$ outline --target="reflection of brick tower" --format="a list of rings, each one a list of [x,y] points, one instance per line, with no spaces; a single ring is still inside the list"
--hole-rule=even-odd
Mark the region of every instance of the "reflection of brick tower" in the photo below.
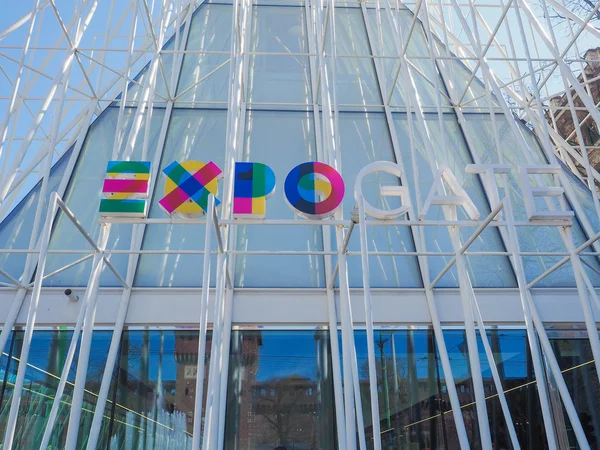
[[[233,341],[231,351],[238,359],[239,369],[230,377],[230,381],[236,387],[231,386],[240,400],[240,417],[238,418],[239,448],[242,449],[250,448],[249,445],[257,438],[253,434],[254,413],[252,404],[253,394],[253,387],[255,382],[259,359],[259,349],[262,344],[262,335],[260,331],[244,333],[241,341],[237,342],[238,348],[233,348]]]
[[[187,417],[187,432],[192,433],[193,427],[197,374],[198,350],[199,337],[196,331],[192,331],[188,333],[178,332],[175,343],[175,359],[177,363],[177,369],[174,393],[167,392],[167,398],[173,402],[175,409],[185,413]],[[203,417],[205,416],[204,405],[206,396],[208,379],[211,345],[212,340],[209,332],[206,343],[205,374],[203,396]]]

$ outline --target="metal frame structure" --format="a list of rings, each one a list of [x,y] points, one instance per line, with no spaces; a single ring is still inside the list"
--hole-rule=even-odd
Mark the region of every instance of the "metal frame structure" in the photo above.
[[[18,280],[0,268],[10,283],[2,283],[0,349],[4,348],[13,326],[25,323],[25,339],[3,446],[11,448],[31,340],[36,323],[74,325],[74,333],[41,447],[47,446],[80,336],[81,340],[66,449],[76,449],[91,338],[95,325],[108,325],[114,329],[87,447],[96,447],[123,328],[130,324],[189,324],[189,315],[165,314],[157,308],[141,314],[139,296],[166,296],[179,292],[179,307],[196,313],[200,332],[193,449],[223,449],[228,360],[232,323],[320,323],[342,331],[341,347],[331,339],[338,446],[344,449],[367,449],[364,421],[372,423],[374,435],[380,435],[373,332],[381,324],[428,324],[434,331],[462,450],[470,447],[441,326],[459,323],[466,331],[482,449],[492,449],[476,332],[482,339],[513,447],[520,448],[485,328],[487,324],[510,323],[526,327],[549,449],[559,449],[546,374],[552,376],[581,449],[590,448],[544,327],[548,322],[584,322],[600,377],[600,341],[597,330],[600,301],[581,256],[598,257],[600,232],[594,228],[561,169],[553,174],[589,238],[579,247],[574,243],[570,220],[515,222],[510,196],[499,197],[494,173],[484,168],[473,151],[471,171],[479,174],[492,211],[483,221],[459,221],[455,207],[444,207],[444,221],[418,220],[425,196],[417,193],[418,204],[402,219],[383,221],[367,219],[363,197],[357,198],[358,216],[348,220],[350,211],[339,211],[333,220],[243,220],[231,218],[233,160],[241,158],[248,111],[253,104],[246,98],[251,58],[264,53],[249,51],[253,9],[261,1],[234,0],[230,50],[227,54],[229,69],[226,159],[222,209],[217,214],[212,196],[206,218],[195,222],[175,219],[105,220],[99,237],[90,236],[62,201],[91,123],[108,105],[119,106],[113,156],[124,143],[126,156],[141,140],[144,157],[149,154],[149,125],[155,104],[165,108],[152,168],[155,184],[171,115],[183,93],[175,95],[185,54],[203,53],[186,49],[192,14],[203,3],[196,0],[77,0],[67,21],[60,0],[35,0],[31,10],[0,32],[0,76],[6,77],[8,89],[0,94],[4,115],[0,124],[0,213],[5,217],[36,179],[42,179],[40,200],[46,198],[51,165],[69,149],[73,149],[59,189],[52,196],[44,221],[42,200],[36,210],[30,249],[0,251],[27,254],[24,274]],[[600,114],[591,94],[592,78],[579,83],[571,66],[584,67],[580,49],[585,36],[600,37],[591,22],[600,2],[583,18],[568,10],[564,0],[542,0],[541,11],[547,18],[549,6],[565,16],[569,40],[566,46],[558,40],[551,22],[525,0],[467,1],[419,0],[415,3],[384,0],[357,2],[304,0],[309,53],[284,55],[308,57],[313,102],[306,105],[272,103],[272,107],[303,106],[313,112],[318,159],[341,171],[339,119],[340,107],[383,107],[397,165],[404,167],[392,112],[407,112],[412,156],[416,155],[415,130],[427,138],[426,114],[436,113],[445,147],[448,148],[442,118],[450,110],[464,127],[465,115],[475,110],[490,115],[499,161],[503,161],[497,118],[503,116],[524,155],[532,152],[514,118],[519,115],[536,132],[549,164],[582,165],[587,173],[582,179],[591,191],[596,215],[600,218],[599,173],[591,166],[580,126],[588,120],[600,125]],[[336,66],[326,62],[360,57],[337,54],[336,5],[360,8],[373,54],[389,39],[399,64],[390,87],[383,61],[393,57],[378,55],[372,58],[383,105],[344,105],[338,102]],[[250,289],[234,289],[234,262],[237,255],[324,255],[326,289],[287,291],[308,301],[304,312],[288,300],[289,312],[257,314],[278,302],[281,292],[273,290],[258,298]],[[142,289],[132,286],[141,254],[193,254],[203,258],[202,286],[209,286],[211,269],[217,273],[215,289]],[[241,251],[234,248],[239,226],[321,227],[324,241],[323,251]],[[562,258],[531,282],[526,279],[522,258],[533,254],[520,250],[517,228],[543,225],[557,227],[567,251],[544,254]],[[370,289],[369,255],[417,257],[424,288],[408,292]],[[141,250],[146,226],[205,222],[204,250]],[[425,105],[417,95],[418,60],[428,60],[438,71],[442,62],[465,64],[473,74],[460,94],[451,96],[437,77],[429,81],[435,91],[435,105]],[[508,256],[517,280],[517,289],[493,290],[474,289],[466,266],[465,257]],[[83,300],[75,306],[57,300],[56,289],[42,287],[44,280],[91,258],[92,268]],[[416,252],[380,252],[369,250],[368,227],[409,226]],[[552,293],[535,287],[537,283],[569,262],[577,287],[562,292],[569,314],[548,311]],[[356,326],[367,327],[371,418],[363,418],[354,333]],[[52,227],[59,210],[75,225],[92,249],[48,249]],[[350,289],[347,270],[348,244],[353,232],[360,235],[363,290]],[[448,227],[453,252],[428,252],[423,229],[428,226]],[[498,228],[506,252],[471,252],[468,247],[487,228]],[[106,249],[112,223],[133,223],[130,250]],[[48,253],[79,254],[78,260],[51,273],[43,273]],[[427,54],[412,56],[406,52],[416,27],[422,25],[427,39]],[[101,4],[108,4],[107,29],[89,39],[95,13]],[[458,271],[459,289],[439,290],[435,285],[452,266]],[[138,84],[135,74],[145,65],[148,80],[135,100],[127,98],[128,86]],[[576,129],[566,139],[560,136],[556,116],[570,113]],[[46,21],[54,21],[61,33],[50,47],[39,30]],[[105,266],[115,274],[122,288],[100,287],[100,276]],[[431,280],[428,257],[446,256],[447,266]],[[109,262],[112,254],[128,254],[127,272],[122,274]],[[391,103],[395,81],[402,80],[406,97],[402,106]],[[207,329],[213,330],[210,373],[204,374]],[[398,10],[407,8],[415,14],[409,29],[400,29]],[[121,133],[126,104],[136,110],[129,134]],[[569,107],[550,106],[546,101],[558,93],[565,93]],[[201,427],[202,399],[205,376],[208,380],[205,427]],[[482,80],[482,98],[464,101],[469,90]],[[494,302],[495,294],[518,308],[502,313]],[[437,167],[430,138],[423,141],[432,171]],[[59,319],[39,306],[51,301],[64,311]],[[411,308],[389,305],[390,297],[405,297]],[[573,91],[586,107],[583,121],[573,99]],[[175,58],[171,73],[163,65],[165,54]],[[159,78],[164,81],[166,98],[154,91]],[[471,238],[463,242],[459,229],[473,229]],[[558,89],[549,88],[554,72],[560,75]],[[436,40],[452,51],[452,55],[441,53]],[[114,54],[124,56],[124,67],[114,62]],[[13,36],[25,36],[17,47],[10,42]],[[51,81],[47,90],[38,88],[42,80]],[[171,51],[164,48],[171,35],[174,43]],[[508,186],[507,172],[500,172],[504,186]],[[384,24],[394,33],[383,37]],[[376,26],[367,17],[375,10]],[[374,439],[374,449],[382,449],[380,440]],[[211,267],[212,254],[217,254],[216,267]],[[576,135],[579,147],[568,144]],[[196,108],[202,101],[185,101]],[[47,54],[41,61],[36,52]],[[60,61],[58,69],[49,62]]]

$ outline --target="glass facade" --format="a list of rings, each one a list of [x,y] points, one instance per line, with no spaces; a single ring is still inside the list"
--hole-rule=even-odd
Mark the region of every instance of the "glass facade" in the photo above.
[[[140,2],[111,2],[116,9],[129,4],[105,42],[131,34],[130,46],[110,57],[90,56],[89,67],[101,66],[84,84],[110,98],[97,99],[60,158],[52,156],[47,188],[38,180],[13,208],[5,198],[14,181],[0,180],[0,365],[0,450],[40,449],[54,403],[59,406],[47,449],[228,450],[506,450],[517,447],[529,450],[600,447],[600,342],[595,332],[600,316],[600,243],[572,252],[600,233],[600,204],[583,179],[554,157],[565,149],[545,146],[543,118],[531,119],[532,97],[522,117],[499,95],[492,94],[485,55],[467,56],[478,46],[458,47],[436,23],[420,21],[438,6],[425,4],[417,14],[401,3],[345,0],[228,0]],[[215,196],[221,201],[214,218],[168,218],[159,203],[167,184],[163,171],[174,162],[211,161],[224,171]],[[332,164],[345,182],[345,196],[332,218],[306,220],[290,207],[283,189],[287,172],[305,161]],[[152,161],[147,218],[101,218],[98,209],[108,161]],[[278,179],[263,220],[232,218],[235,161],[268,164]],[[390,221],[358,217],[354,183],[364,168],[377,161],[393,163],[402,176],[371,172],[361,183],[364,200],[383,211],[409,204],[409,212]],[[500,164],[510,172],[497,177],[499,199],[507,199],[505,211],[472,236],[497,204],[491,185],[466,169],[470,164]],[[576,212],[572,221],[532,220],[522,178],[532,183],[531,202],[541,213]],[[56,192],[78,223],[61,208],[53,218],[45,263],[42,224]],[[103,72],[122,57],[128,64],[110,73],[118,80],[106,90],[91,87],[109,77]],[[71,344],[75,350],[62,397],[59,386]],[[0,173],[13,165],[1,138]],[[464,206],[460,192],[465,192],[481,216],[476,220]],[[23,161],[41,174],[42,152]],[[93,248],[104,230],[109,234],[105,249]],[[507,424],[500,399],[505,396],[513,427]],[[519,167],[536,165],[530,177],[519,175]],[[435,183],[447,167],[455,178]],[[146,36],[151,44],[141,51],[136,42]],[[74,329],[83,326],[83,337],[73,343]],[[447,193],[454,208],[434,197]],[[315,175],[311,198],[321,196]],[[475,322],[488,334],[470,333]],[[95,9],[101,2],[76,2]],[[515,226],[507,221],[508,200]],[[58,77],[58,86],[76,88]],[[492,377],[497,369],[502,391]],[[79,423],[69,420],[81,410]],[[93,260],[103,266],[95,274]]]
[[[489,198],[477,176],[463,172],[467,163],[499,163],[512,165],[509,188],[501,187],[500,197],[509,193],[517,221],[526,218],[516,167],[525,164],[547,164],[547,157],[531,129],[520,125],[516,136],[502,112],[494,112],[501,148],[496,148],[490,113],[476,110],[458,114],[448,105],[460,80],[470,76],[467,68],[456,61],[435,63],[421,57],[409,68],[412,77],[400,76],[393,87],[391,76],[399,71],[394,40],[380,40],[379,35],[393,34],[389,21],[377,21],[377,9],[349,4],[335,8],[337,60],[331,60],[331,26],[324,42],[329,78],[335,63],[336,132],[341,149],[339,170],[348,186],[341,214],[348,217],[355,203],[350,190],[358,170],[373,161],[392,161],[404,167],[414,216],[418,215],[439,166],[449,166],[484,218],[490,211]],[[115,101],[92,123],[67,185],[64,200],[93,239],[99,236],[97,205],[88,199],[88,189],[101,186],[107,162],[115,159],[154,160],[155,152],[160,152],[158,178],[152,193],[150,218],[165,217],[157,202],[163,195],[165,177],[159,172],[175,160],[213,161],[225,170],[227,157],[228,89],[232,5],[225,2],[208,2],[198,7],[192,18],[179,72],[175,66],[172,50],[182,42],[183,29],[164,46],[161,62],[165,74],[178,75],[172,111],[165,109],[165,75],[157,76],[152,114],[134,134],[135,104],[150,81],[146,67],[128,87],[123,112]],[[324,161],[323,99],[312,91],[317,88],[314,53],[307,7],[303,3],[280,4],[260,2],[252,7],[248,47],[249,57],[242,134],[235,160],[266,162],[278,175],[276,195],[268,201],[267,219],[294,218],[283,197],[283,178],[291,168],[303,161]],[[323,255],[280,255],[277,259],[259,255],[239,255],[235,262],[234,286],[253,288],[323,288],[325,283]],[[424,286],[416,256],[397,256],[384,253],[415,253],[415,230],[401,226],[372,230],[369,239],[370,250],[382,254],[370,256],[372,288],[412,288]],[[324,252],[322,230],[312,227],[238,227],[235,249],[239,251],[282,250]],[[134,286],[145,287],[198,287],[200,281],[189,269],[193,255],[162,255],[147,253],[136,259]],[[555,226],[520,227],[519,231],[521,250],[544,255],[523,257],[527,281],[534,279],[561,259],[546,253],[564,253],[567,249]],[[141,251],[200,249],[203,224],[162,226],[153,224],[145,227]],[[517,286],[508,256],[466,256],[469,277],[475,289]],[[48,273],[79,260],[88,247],[84,239],[75,233],[71,223],[59,214],[49,248],[83,250],[79,255],[52,254],[47,263]],[[30,220],[37,196],[35,188],[0,226],[0,241],[16,249],[29,243],[28,232],[19,225]],[[599,230],[600,223],[593,211],[592,194],[571,174],[570,179],[576,200],[585,206],[586,231],[576,219],[572,229],[576,248]],[[45,280],[45,286],[86,286],[91,268],[90,259]],[[443,254],[453,251],[447,227],[426,227],[422,251]],[[471,246],[472,252],[505,252],[504,239],[496,227],[486,229]],[[389,182],[384,174],[365,181],[365,199],[379,207],[393,208],[399,200],[387,197],[383,206],[379,188]],[[131,247],[132,225],[114,224],[106,249],[125,252]],[[543,279],[538,287],[575,287],[571,266],[567,264]],[[428,39],[418,20],[406,52],[416,58],[428,54]],[[18,278],[23,273],[24,255],[5,255],[4,269]],[[361,287],[360,258],[348,258],[350,287]],[[451,258],[432,255],[426,257],[430,278],[435,277]],[[595,257],[585,257],[585,270],[595,285],[600,283],[600,264]],[[409,9],[399,8],[397,18],[401,32],[410,27],[413,16]],[[454,267],[438,282],[438,287],[458,287],[458,277]],[[110,261],[122,274],[128,270],[128,255],[113,254]],[[101,286],[119,286],[117,278],[108,270],[101,277]],[[287,265],[298,269],[281,272],[276,280],[262,274]],[[432,208],[427,220],[443,220],[442,208]],[[475,99],[483,88],[475,79],[468,94]],[[424,127],[413,110],[415,98],[424,113]],[[55,168],[52,182],[55,188],[62,173],[60,164]],[[536,206],[543,210],[554,207],[540,198]],[[461,228],[462,240],[469,239],[472,229]],[[353,236],[349,250],[358,251],[358,238]],[[527,152],[518,150],[521,137],[529,148]],[[167,126],[164,144],[159,140],[163,126]],[[436,85],[446,94],[436,98]],[[436,38],[438,51],[448,53]],[[416,92],[412,101],[406,89]]]
[[[289,330],[261,329],[236,329],[232,332],[224,446],[228,450],[271,450],[280,446],[287,449],[306,450],[338,448],[337,442],[329,332],[322,329]],[[130,329],[123,333],[97,448],[124,449],[191,448],[198,348],[198,331],[193,329]],[[379,396],[382,447],[386,449],[454,449],[459,445],[437,347],[431,329],[399,329],[375,330],[377,381]],[[524,329],[494,328],[487,332],[521,448],[535,450],[547,447],[538,408],[537,387]],[[34,335],[19,418],[15,449],[37,448],[42,437],[72,332],[68,330],[39,330]],[[549,329],[549,335],[590,444],[595,445],[600,427],[600,387],[586,333],[580,329]],[[447,328],[444,333],[467,432],[474,448],[480,448],[471,377],[464,331]],[[110,338],[111,331],[95,330],[92,346],[78,448],[85,447]],[[479,341],[481,364],[494,449],[510,449],[511,445],[487,359]],[[0,362],[0,433],[7,417],[23,336],[22,331],[14,331]],[[365,431],[371,449],[373,440],[370,412],[366,335],[358,330],[355,335]],[[67,384],[49,448],[63,448],[74,377],[72,373]],[[560,408],[554,408],[564,426],[556,429],[573,449],[577,445],[568,420]],[[207,371],[211,362],[209,334],[205,364]]]

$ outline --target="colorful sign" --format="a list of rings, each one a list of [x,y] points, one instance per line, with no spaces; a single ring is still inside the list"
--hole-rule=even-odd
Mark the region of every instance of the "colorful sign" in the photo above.
[[[291,207],[305,217],[314,218],[324,218],[332,215],[343,200],[345,189],[342,177],[332,166],[319,162],[307,162],[299,165],[290,171],[286,178],[284,188],[286,198]]]
[[[192,218],[205,214],[208,208],[208,198],[211,193],[215,198],[215,207],[221,202],[216,198],[218,187],[218,181],[222,176],[222,170],[212,162],[206,163],[198,161],[186,161],[180,164],[176,160],[162,171],[167,176],[164,190],[165,196],[158,202],[170,217],[177,214],[187,218]]]
[[[276,184],[276,178],[272,169],[265,164],[252,162],[235,162],[235,177],[233,207],[233,218],[265,218],[266,214],[266,200],[274,193]]]
[[[146,217],[150,175],[151,162],[127,161],[109,161],[106,176],[103,185],[102,193],[105,198],[101,199],[99,212],[101,216],[106,217],[122,216],[129,217]]]
[[[164,196],[158,203],[170,216],[179,215],[185,218],[194,218],[207,213],[209,196],[215,196],[215,207],[221,203],[216,197],[218,192],[218,181],[222,176],[222,171],[214,162],[186,161],[182,163],[174,161],[162,171],[166,176]],[[345,192],[344,182],[341,176],[332,166],[319,162],[305,162],[293,168],[288,174],[284,183],[284,193],[289,206],[299,215],[312,219],[322,219],[333,215],[342,202]],[[363,202],[365,214],[381,220],[394,219],[409,213],[412,208],[409,189],[404,180],[404,172],[399,164],[383,161],[376,161],[365,166],[357,176],[355,184],[355,200]],[[120,161],[109,161],[102,191],[104,198],[100,204],[100,215],[106,217],[146,217],[150,175],[150,162]],[[244,218],[264,219],[266,215],[266,200],[275,192],[276,178],[272,169],[263,163],[251,162],[239,162],[234,165],[233,218]],[[536,197],[561,197],[565,192],[556,176],[562,170],[559,166],[547,165],[518,166],[521,188],[528,220],[571,220],[573,212],[568,210],[562,200],[560,210],[546,211],[537,209]],[[456,217],[456,208],[460,206],[472,220],[477,221],[480,216],[478,208],[449,167],[440,166],[424,203],[417,213],[419,220],[424,220],[431,207],[442,207]],[[379,172],[384,172],[397,177],[399,182],[380,187],[380,195],[400,197],[400,206],[392,209],[379,209],[369,203],[363,196],[362,186],[365,176]],[[513,166],[505,164],[471,164],[466,167],[466,173],[480,174],[494,209],[499,203],[499,194],[495,178],[497,174],[509,174]],[[552,174],[559,186],[533,186],[528,177],[541,174]]]

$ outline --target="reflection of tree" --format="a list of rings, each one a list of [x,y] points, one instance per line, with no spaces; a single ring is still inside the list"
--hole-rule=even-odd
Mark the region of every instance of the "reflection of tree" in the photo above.
[[[310,401],[307,393],[308,389],[315,389],[312,383],[302,377],[290,377],[281,379],[273,379],[254,387],[256,395],[261,396],[255,403],[255,414],[263,418],[265,422],[264,433],[263,437],[265,441],[283,443],[295,441],[295,432],[302,431],[302,426],[297,422],[302,418],[315,415],[307,414],[311,411],[312,405],[303,402]],[[310,425],[306,428],[314,428],[314,419],[303,425]],[[302,434],[305,439],[307,429]]]

